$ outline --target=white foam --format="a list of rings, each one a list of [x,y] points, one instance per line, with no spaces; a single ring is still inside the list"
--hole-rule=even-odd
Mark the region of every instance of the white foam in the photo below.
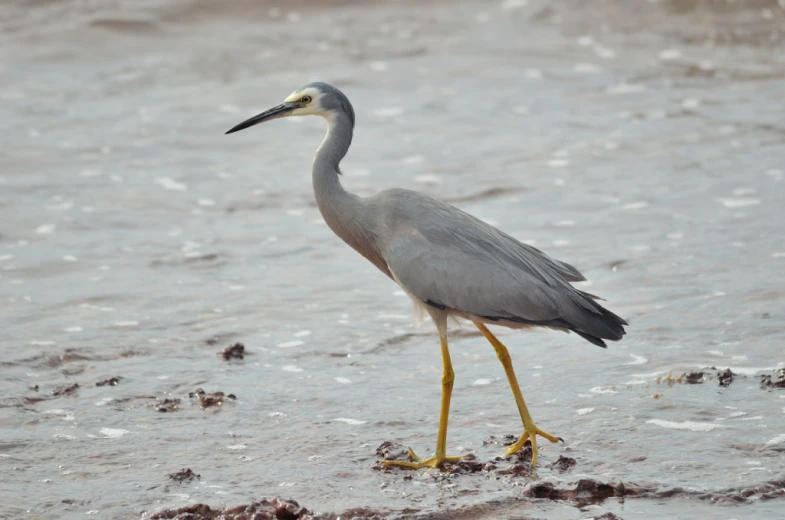
[[[616,57],[616,52],[612,49],[598,45],[594,45],[593,49],[596,55],[604,59],[612,59]]]
[[[682,101],[682,107],[686,109],[695,109],[700,107],[701,103],[700,99],[694,98],[687,98]]]
[[[368,421],[356,420],[358,419],[344,418],[337,418],[332,421],[336,422],[340,422],[351,425],[359,425],[364,424]]]
[[[386,71],[388,68],[388,64],[382,61],[373,61],[369,63],[369,67],[374,71],[380,72],[381,71]]]
[[[528,0],[505,0],[501,2],[500,8],[504,10],[511,10],[518,9],[524,7],[528,5]]]
[[[671,429],[686,430],[698,432],[707,432],[721,427],[720,425],[711,423],[704,423],[688,421],[681,422],[677,422],[655,419],[647,420],[647,424],[652,424]]]
[[[665,49],[659,52],[657,55],[658,58],[663,61],[670,61],[680,59],[682,56],[682,50],[675,48],[671,49]]]
[[[570,159],[558,158],[556,159],[551,159],[546,162],[547,166],[555,168],[568,166],[570,163]]]
[[[579,414],[577,415],[584,415],[592,412],[596,409],[594,408],[582,408],[575,411]]]
[[[630,380],[623,384],[630,386],[639,385],[645,385],[647,382],[644,380]]]
[[[167,190],[178,191],[183,191],[187,189],[186,185],[180,182],[174,180],[168,177],[157,177],[154,182],[162,187]]]
[[[82,327],[78,326],[70,326],[72,327],[67,327],[62,330],[65,332],[80,332],[84,329]]]
[[[50,234],[54,232],[56,228],[57,227],[53,224],[43,224],[39,226],[38,226],[35,231],[38,234]]]
[[[284,371],[291,372],[302,372],[305,370],[294,365],[286,365],[282,367],[283,372]]]
[[[353,382],[349,379],[344,377],[335,377],[334,380],[339,383],[342,384],[350,384]]]
[[[746,198],[716,198],[715,201],[722,204],[726,208],[731,208],[729,209],[747,207],[759,205],[761,203],[760,199]]]
[[[227,449],[232,450],[243,450],[247,449],[247,445],[242,443],[241,443],[239,444],[238,444],[227,446]]]
[[[649,206],[649,203],[644,201],[637,201],[632,203],[624,204],[621,209],[628,210],[634,210],[641,209],[645,208]]]
[[[618,392],[608,387],[594,387],[589,390],[591,393],[598,394],[605,394],[610,395],[615,394]]]
[[[412,155],[414,156],[409,156],[402,159],[402,163],[405,165],[414,165],[422,163],[425,159],[423,155]]]
[[[57,342],[54,341],[46,340],[32,340],[28,342],[30,345],[39,346],[46,346],[53,345]]]
[[[576,39],[576,44],[584,47],[589,46],[593,44],[593,40],[592,36],[588,35],[584,36],[581,36]]]
[[[573,72],[584,73],[598,73],[602,71],[602,68],[594,64],[588,63],[576,63],[573,67]]]
[[[201,199],[197,199],[197,203],[199,206],[208,207],[214,206],[217,204],[215,200],[208,198],[199,198]]]
[[[430,174],[425,174],[414,177],[414,182],[425,184],[438,184],[442,182],[442,181],[438,176]]]
[[[301,340],[290,340],[292,341],[288,341],[277,344],[278,349],[279,348],[290,348],[300,346],[305,344],[305,342]]]
[[[478,379],[473,382],[473,386],[478,386],[489,385],[491,384],[491,380],[487,379]]]
[[[642,365],[648,362],[647,358],[639,355],[633,354],[629,354],[631,355],[629,356],[633,358],[633,361],[625,364],[626,365]]]
[[[127,321],[118,321],[114,323],[114,326],[119,327],[134,327],[139,325],[139,321],[129,320]]]
[[[542,79],[543,75],[542,71],[538,69],[525,69],[523,72],[524,77],[528,79]]]
[[[108,428],[101,428],[98,432],[102,434],[107,438],[119,438],[131,432],[127,430]]]
[[[606,93],[610,95],[619,95],[626,94],[637,93],[641,92],[645,90],[645,86],[641,84],[621,83],[611,87],[606,88]]]
[[[779,434],[765,443],[766,446],[770,446],[785,443],[785,434]]]
[[[310,330],[302,330],[297,332],[294,335],[294,337],[306,337],[312,334]]]

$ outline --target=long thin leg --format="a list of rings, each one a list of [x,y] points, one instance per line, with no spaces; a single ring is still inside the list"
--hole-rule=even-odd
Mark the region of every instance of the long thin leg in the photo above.
[[[434,468],[440,466],[444,461],[454,462],[460,460],[462,456],[446,456],[446,443],[450,403],[454,380],[454,372],[452,367],[447,338],[446,324],[439,327],[440,343],[443,363],[442,392],[439,425],[435,456],[427,459],[419,458],[409,447],[409,454],[417,462],[401,461],[383,461],[384,466],[394,465],[413,468],[429,467]]]
[[[522,448],[526,440],[529,439],[532,447],[532,465],[535,465],[537,461],[538,449],[536,441],[536,435],[540,435],[552,442],[557,442],[561,439],[537,428],[529,413],[523,397],[514,371],[509,353],[505,345],[483,324],[479,322],[474,322],[475,325],[495,349],[497,355],[503,366],[520,414],[524,427],[524,432],[517,442],[509,448],[505,455],[509,455],[518,451]]]

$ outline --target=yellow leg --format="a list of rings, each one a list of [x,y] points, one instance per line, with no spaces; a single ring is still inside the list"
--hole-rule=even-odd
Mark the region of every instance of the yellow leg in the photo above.
[[[485,337],[493,346],[499,359],[503,366],[516,402],[524,427],[524,432],[516,443],[514,443],[504,455],[510,455],[520,450],[524,446],[526,439],[530,440],[532,449],[532,459],[531,464],[536,466],[538,451],[536,436],[539,435],[554,443],[561,439],[537,428],[532,419],[528,411],[517,380],[507,348],[491,332],[485,325],[479,322],[474,322],[476,326]]]
[[[446,328],[444,331],[440,330],[440,343],[443,361],[442,393],[440,415],[439,428],[437,436],[436,451],[435,456],[427,459],[423,459],[419,457],[409,448],[409,454],[416,462],[390,460],[381,462],[385,466],[389,466],[393,465],[417,469],[424,467],[434,468],[438,467],[444,462],[455,462],[461,459],[461,456],[446,456],[446,441],[449,411],[454,379],[454,373],[451,362],[448,346]]]

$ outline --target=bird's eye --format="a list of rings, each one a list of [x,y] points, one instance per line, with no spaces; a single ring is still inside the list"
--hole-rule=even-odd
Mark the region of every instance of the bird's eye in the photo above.
[[[311,96],[306,96],[303,96],[300,101],[306,104],[311,102],[312,100]]]

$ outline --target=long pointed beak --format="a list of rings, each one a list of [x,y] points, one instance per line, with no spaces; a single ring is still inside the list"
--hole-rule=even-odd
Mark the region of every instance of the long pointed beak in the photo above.
[[[225,134],[230,134],[250,127],[266,121],[279,118],[284,117],[300,106],[298,103],[286,102],[279,105],[257,115],[235,126],[226,132]]]

